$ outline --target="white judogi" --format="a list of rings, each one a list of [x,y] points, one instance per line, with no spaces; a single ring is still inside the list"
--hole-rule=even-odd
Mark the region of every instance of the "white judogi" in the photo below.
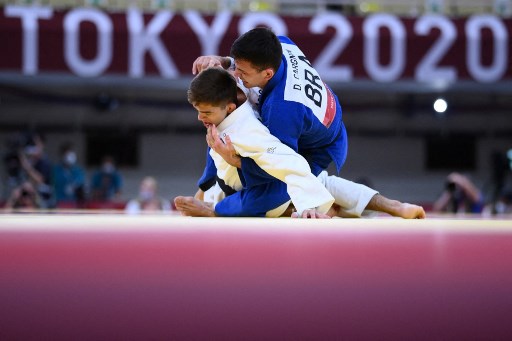
[[[258,166],[272,176],[286,183],[288,193],[299,215],[306,209],[316,208],[320,213],[326,213],[334,201],[333,197],[318,178],[313,175],[307,162],[304,158],[282,143],[268,131],[266,127],[257,119],[249,101],[246,101],[223,120],[218,126],[219,136],[223,139],[228,135],[237,153],[242,157],[248,157],[254,160]],[[236,168],[228,164],[218,153],[211,149],[210,153],[217,169],[217,176],[223,180],[225,184],[237,191],[242,190],[242,184]],[[218,188],[206,194],[215,203],[223,197]],[[286,209],[287,205],[283,205],[275,212],[269,214],[276,217]]]

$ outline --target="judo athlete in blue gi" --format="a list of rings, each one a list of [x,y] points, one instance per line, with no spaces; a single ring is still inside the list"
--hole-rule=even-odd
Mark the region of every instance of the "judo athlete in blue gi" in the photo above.
[[[335,176],[327,176],[325,170],[332,161],[339,172],[346,158],[347,152],[347,135],[342,119],[342,111],[337,97],[321,79],[318,73],[300,49],[288,37],[276,37],[272,31],[266,28],[255,28],[239,37],[234,43],[231,49],[232,57],[204,56],[197,58],[193,65],[193,74],[212,66],[221,66],[226,69],[231,68],[242,85],[248,89],[248,98],[261,117],[261,121],[275,137],[305,158],[310,166],[312,173],[318,177],[333,196],[336,204],[343,213],[338,215],[357,217],[361,216],[365,210],[381,212],[404,218],[425,218],[425,213],[422,207],[389,199],[370,188]],[[241,174],[248,179],[261,179],[271,176],[255,164],[254,160],[238,155],[227,138],[221,141],[213,125],[208,134],[209,145],[230,164],[240,169]],[[302,212],[302,217],[313,217],[317,215],[316,207]]]
[[[228,72],[220,68],[209,68],[194,78],[188,92],[188,100],[198,112],[198,118],[208,130],[215,125],[221,136],[228,136],[238,155],[251,159],[264,172],[270,175],[254,179],[252,173],[243,174],[237,168],[230,165],[212,149],[208,148],[207,160],[204,173],[198,183],[201,190],[199,194],[205,205],[198,205],[195,210],[187,208],[187,201],[196,200],[192,198],[180,197],[175,199],[176,206],[184,215],[215,216],[255,216],[278,217],[284,214],[292,201],[298,213],[315,206],[321,213],[326,213],[335,200],[317,177],[313,175],[307,162],[304,158],[270,134],[267,128],[260,122],[243,92],[237,85],[235,78]]]

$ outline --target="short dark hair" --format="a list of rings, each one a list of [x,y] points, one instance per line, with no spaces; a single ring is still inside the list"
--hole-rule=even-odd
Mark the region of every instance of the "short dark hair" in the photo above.
[[[233,58],[250,62],[255,68],[262,70],[267,68],[271,68],[277,71],[280,65],[282,57],[282,47],[280,42],[276,35],[269,29],[265,27],[257,27],[245,33],[235,40],[231,48],[230,54]]]
[[[189,103],[193,104],[204,103],[215,105],[224,106],[229,103],[233,103],[237,104],[237,84],[235,79],[230,73],[223,69],[215,67],[213,67],[202,71],[193,79],[187,93]]]

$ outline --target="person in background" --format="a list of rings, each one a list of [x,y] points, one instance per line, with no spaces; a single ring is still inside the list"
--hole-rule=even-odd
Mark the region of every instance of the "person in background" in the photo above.
[[[120,199],[123,184],[121,175],[116,168],[114,158],[109,155],[105,155],[102,160],[101,167],[92,174],[91,181],[91,199],[99,201],[116,201]]]
[[[158,185],[155,177],[148,176],[142,179],[140,184],[138,197],[133,199],[128,202],[125,208],[125,212],[129,214],[139,214],[143,212],[171,212],[171,206],[170,201],[163,198],[158,195]]]
[[[461,213],[481,213],[484,205],[482,193],[474,183],[466,176],[456,172],[453,172],[447,176],[444,190],[435,202],[433,206],[433,211],[438,212]]]
[[[505,152],[502,150],[495,150],[491,155],[491,188],[490,199],[486,209],[490,210],[491,214],[503,214],[512,212],[512,147]]]
[[[25,179],[31,182],[41,199],[41,208],[51,208],[55,205],[52,182],[52,165],[46,156],[44,150],[44,140],[41,134],[34,132],[28,132],[25,146],[19,150],[18,157],[21,168],[25,174]]]
[[[4,187],[3,197],[8,198],[11,196],[13,190],[21,185],[26,180],[25,178],[26,174],[22,170],[19,158],[19,154],[26,145],[25,136],[19,132],[15,132],[7,137],[4,142],[5,152],[2,156],[5,175],[5,178],[3,182],[3,189]]]
[[[83,206],[85,199],[85,173],[82,167],[77,164],[77,155],[71,143],[67,142],[60,145],[60,162],[54,166],[53,179],[54,183],[55,197],[57,205],[61,204],[72,204],[76,206]]]

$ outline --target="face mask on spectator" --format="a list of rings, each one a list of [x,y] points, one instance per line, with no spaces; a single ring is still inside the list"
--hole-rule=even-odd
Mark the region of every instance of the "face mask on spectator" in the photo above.
[[[68,165],[74,165],[76,162],[77,158],[76,153],[72,152],[67,152],[64,156],[64,163]]]
[[[145,201],[149,201],[149,200],[153,199],[154,195],[155,194],[151,191],[147,190],[143,190],[139,192],[139,196],[141,200]]]
[[[113,164],[109,163],[105,163],[102,168],[103,170],[103,172],[110,174],[114,172],[115,168]]]

